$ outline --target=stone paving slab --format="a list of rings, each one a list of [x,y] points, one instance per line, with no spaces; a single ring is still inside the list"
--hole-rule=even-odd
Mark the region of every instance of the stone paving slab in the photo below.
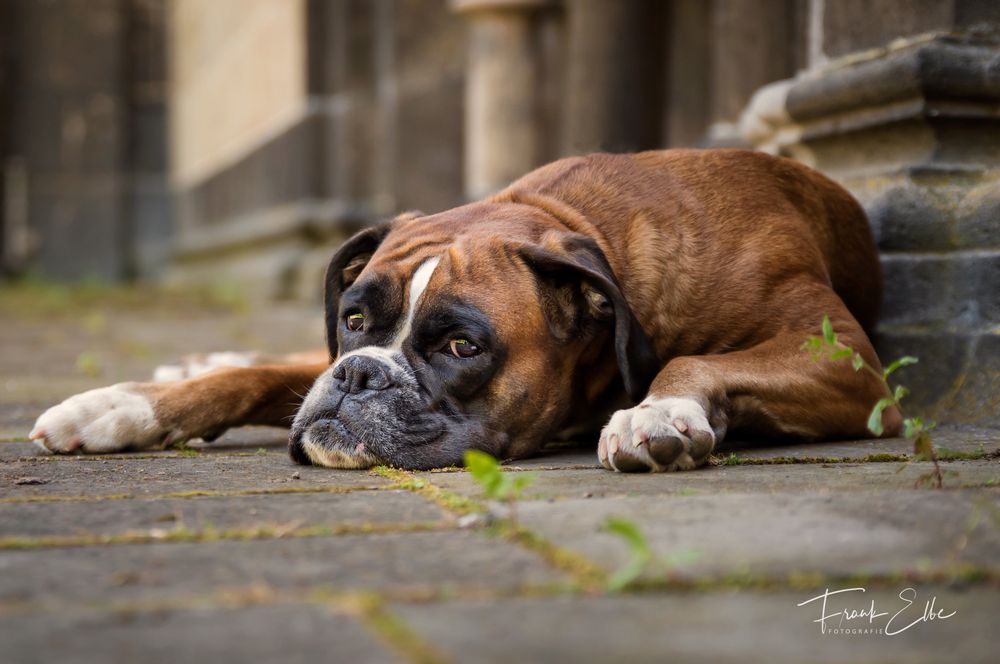
[[[191,451],[207,454],[229,454],[270,453],[287,459],[288,434],[287,430],[267,427],[249,427],[229,432],[212,443],[207,443],[199,439],[192,440],[186,443],[187,452],[182,452],[177,448],[155,449],[99,455],[103,457],[115,457],[123,459],[135,458],[136,454],[147,456],[152,455],[170,457],[183,456]],[[57,457],[32,442],[25,440],[15,440],[0,443],[0,461],[11,461],[23,459],[43,459]]]
[[[105,496],[123,494],[139,496],[191,491],[279,490],[338,488],[354,489],[389,485],[389,481],[365,471],[337,471],[324,468],[299,466],[285,455],[266,454],[236,457],[210,455],[188,458],[143,458],[99,459],[82,456],[0,463],[0,499],[36,496]],[[43,484],[24,484],[27,478],[32,478]]]
[[[462,661],[972,661],[994,661],[998,588],[992,580],[969,580],[967,588],[917,586],[921,594],[938,594],[938,608],[959,609],[958,618],[916,627],[904,637],[820,637],[811,611],[793,606],[814,593],[792,589],[788,574],[799,571],[832,577],[859,572],[890,576],[970,563],[1000,576],[1000,536],[983,512],[974,530],[969,519],[987,501],[996,510],[1000,489],[917,491],[909,489],[928,464],[854,463],[787,465],[726,465],[671,475],[621,475],[599,470],[594,446],[557,450],[510,466],[541,471],[520,508],[521,523],[558,546],[612,569],[628,559],[623,542],[599,530],[608,514],[636,521],[658,554],[697,552],[673,569],[680,580],[714,582],[713,591],[685,592],[675,585],[623,596],[537,596],[557,591],[570,577],[524,545],[453,527],[453,517],[421,496],[390,489],[390,481],[365,471],[335,471],[294,465],[285,453],[287,431],[254,427],[230,431],[215,443],[190,442],[200,455],[173,450],[98,457],[45,457],[23,439],[41,411],[73,393],[123,380],[146,380],[155,366],[194,351],[257,349],[278,353],[323,346],[321,308],[271,306],[251,312],[211,311],[183,306],[118,310],[86,306],[67,314],[19,312],[0,325],[0,437],[0,452],[0,537],[147,534],[181,527],[204,534],[201,541],[64,546],[8,539],[0,555],[0,661],[394,661],[385,635],[330,606],[304,603],[326,589],[383,593],[416,634]],[[718,452],[723,459],[735,450],[737,460],[848,458],[911,453],[910,442],[896,439],[782,446],[727,442]],[[938,447],[974,454],[1000,450],[1000,431],[944,427],[935,433]],[[1000,459],[945,463],[948,487],[996,485]],[[479,498],[465,472],[418,474],[441,487]],[[392,532],[305,537],[293,527],[400,528]],[[289,527],[288,536],[241,540],[237,531],[212,540],[213,532],[265,526]],[[897,589],[887,587],[874,596],[888,607]],[[773,591],[750,589],[769,578]],[[182,496],[193,491],[240,495]],[[433,588],[437,600],[418,603]]]
[[[0,623],[0,640],[3,644],[3,661],[21,664],[63,662],[103,664],[114,662],[142,662],[146,664],[189,662],[210,662],[217,664],[256,662],[272,662],[312,664],[329,661],[374,664],[405,661],[389,651],[360,622],[322,606],[297,605],[293,606],[258,606],[235,609],[188,609],[181,611],[159,611],[141,614],[119,613],[58,612],[40,619],[36,616],[4,618]]]
[[[732,454],[741,459],[772,459],[784,457],[790,459],[820,459],[824,458],[861,459],[881,454],[902,455],[913,455],[913,443],[904,437],[874,440],[834,441],[777,445],[736,440],[723,442],[716,450],[716,456],[725,457]],[[1000,430],[971,427],[947,426],[933,431],[934,443],[941,449],[966,453],[1000,453]],[[600,468],[595,447],[583,446],[546,450],[544,454],[527,459],[516,460],[508,463],[508,468],[538,470],[572,468]]]
[[[734,442],[725,442],[716,453],[720,455],[726,455],[732,452],[738,457],[750,459],[826,457],[857,459],[872,455],[885,454],[913,455],[913,443],[907,439],[898,437],[888,439],[849,441],[844,442],[836,441],[802,444],[775,445]],[[969,427],[943,427],[932,432],[935,446],[940,449],[968,453],[995,453],[1000,451],[1000,430]]]
[[[183,529],[194,531],[242,529],[266,526],[296,528],[430,523],[447,521],[449,517],[437,506],[408,492],[395,490],[343,493],[294,494],[93,501],[79,502],[31,502],[10,504],[0,507],[0,537],[29,537],[90,535],[103,536]]]
[[[570,549],[612,569],[626,563],[629,551],[620,540],[602,531],[602,525],[610,515],[636,522],[658,554],[691,557],[673,571],[687,578],[749,574],[784,577],[795,572],[831,575],[886,574],[953,567],[957,563],[970,563],[1000,572],[1000,531],[990,521],[988,509],[1000,510],[1000,489],[945,491],[917,490],[842,492],[824,496],[812,494],[735,494],[708,496],[635,497],[526,502],[517,508],[524,524],[559,546]],[[975,514],[981,518],[973,530],[968,525]]]
[[[40,413],[73,394],[123,381],[147,381],[158,364],[174,364],[188,353],[220,351],[263,351],[274,354],[324,348],[322,306],[305,304],[273,303],[267,307],[238,310],[189,305],[175,299],[171,305],[150,304],[113,309],[100,305],[66,312],[63,308],[32,312],[4,313],[4,324],[0,328],[0,423],[0,440],[25,437]],[[81,367],[81,357],[88,359]]]
[[[964,590],[944,587],[916,586],[918,602],[895,619],[890,630],[919,618],[925,602],[936,595],[935,608],[957,613],[949,619],[920,623],[897,636],[820,633],[818,603],[797,608],[796,604],[824,592],[824,587],[793,592],[707,592],[625,597],[508,599],[497,602],[464,601],[438,605],[401,605],[394,608],[408,623],[446,653],[462,663],[527,662],[599,662],[658,663],[676,661],[718,664],[829,662],[995,662],[998,592],[990,588]],[[874,599],[878,612],[887,611],[891,615],[877,618],[874,624],[884,629],[892,614],[907,606],[897,595],[905,586],[854,594],[840,605],[829,599],[829,614],[846,608],[864,609]]]
[[[716,455],[723,457],[733,454],[740,459],[821,459],[825,458],[862,459],[882,454],[912,455],[912,442],[902,437],[880,440],[836,441],[813,443],[778,445],[740,441],[725,441],[716,451]],[[215,441],[207,442],[197,439],[188,442],[188,446],[201,452],[215,453],[250,452],[259,450],[282,451],[287,445],[288,429],[273,427],[245,427],[231,430]],[[36,418],[49,405],[28,407],[23,405],[0,407],[0,441],[15,441],[0,445],[0,460],[29,456],[47,456],[46,452],[25,439]],[[1000,430],[971,427],[949,427],[934,431],[935,444],[942,450],[975,454],[1000,454]],[[583,446],[567,448],[559,447],[543,451],[539,456],[509,462],[507,466],[512,469],[529,469],[600,468],[595,450]],[[21,413],[21,419],[16,426],[4,425],[3,409]],[[144,452],[170,454],[171,450],[161,451],[152,450]]]
[[[882,454],[901,455],[912,455],[912,442],[902,438],[880,440],[869,440],[779,445],[754,444],[743,442],[724,442],[716,452],[716,456],[725,457],[733,453],[739,459],[762,460],[782,458],[789,459],[818,459],[831,458],[859,460]],[[189,448],[208,453],[243,453],[261,450],[283,452],[287,445],[287,429],[272,427],[246,427],[232,430],[210,444],[197,438],[188,443]],[[945,429],[935,432],[935,443],[939,449],[961,453],[980,454],[1000,454],[1000,430],[967,428],[963,429]],[[594,450],[583,448],[557,448],[544,451],[540,456],[508,462],[507,467],[512,470],[524,469],[545,470],[576,468],[601,468]],[[0,460],[11,460],[23,457],[44,457],[50,455],[32,442],[19,441],[0,444]],[[24,439],[40,410],[32,411],[33,417],[8,438]],[[151,450],[143,453],[170,455],[177,453],[173,450]]]
[[[67,603],[98,605],[108,602],[190,597],[223,589],[265,584],[279,590],[305,592],[325,587],[341,590],[377,590],[402,592],[432,588],[460,588],[467,591],[513,588],[562,581],[566,577],[548,567],[538,556],[514,545],[477,533],[462,531],[440,531],[419,533],[309,537],[245,541],[219,541],[97,546],[0,551],[0,605],[14,602],[54,607]]]
[[[0,402],[0,441],[25,440],[34,422],[46,406],[46,402],[38,402],[32,403],[23,401],[9,402],[5,399]],[[4,386],[0,383],[0,395],[4,392]]]
[[[872,489],[911,489],[919,477],[931,471],[933,465],[923,462],[890,462],[886,463],[848,463],[715,466],[675,473],[643,474],[613,473],[603,469],[575,469],[539,472],[534,481],[525,488],[522,495],[525,500],[556,498],[598,498],[606,496],[663,495],[715,495],[723,493],[783,493],[806,492],[814,494],[848,491],[866,491]],[[951,488],[1000,485],[1000,459],[942,462],[946,486]],[[466,496],[477,497],[482,491],[467,472],[414,473],[419,477],[430,481],[440,487]]]
[[[576,448],[558,448],[550,450],[544,450],[540,455],[525,459],[519,459],[507,462],[506,466],[512,470],[522,469],[539,470],[544,470],[574,468],[602,468],[597,458],[596,445],[591,449],[586,447]]]

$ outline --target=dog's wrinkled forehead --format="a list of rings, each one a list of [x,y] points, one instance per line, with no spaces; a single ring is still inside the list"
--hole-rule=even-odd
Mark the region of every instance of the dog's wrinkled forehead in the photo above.
[[[393,336],[384,342],[384,346],[399,348],[426,314],[439,310],[447,302],[460,308],[464,305],[489,313],[494,323],[501,324],[514,312],[523,310],[526,298],[534,293],[533,277],[523,266],[511,259],[507,244],[503,238],[465,238],[437,243],[438,238],[428,237],[422,242],[411,240],[404,244],[391,233],[362,272],[358,284],[379,284],[384,291],[391,291],[398,322]]]

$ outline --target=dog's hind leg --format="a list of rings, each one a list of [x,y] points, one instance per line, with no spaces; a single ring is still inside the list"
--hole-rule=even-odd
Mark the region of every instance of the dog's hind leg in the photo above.
[[[313,364],[327,361],[329,356],[327,350],[319,350],[276,355],[253,351],[230,351],[190,354],[182,357],[178,364],[157,366],[153,374],[153,382],[170,382],[203,375],[218,368],[229,367],[237,367],[244,368],[269,365],[284,365]]]
[[[194,438],[214,439],[229,428],[246,425],[290,426],[295,413],[314,381],[329,366],[327,361],[309,364],[227,368],[220,368],[204,375],[177,381],[158,383],[123,383],[78,394],[49,409],[38,418],[29,437],[43,448],[56,453],[82,452],[100,453],[165,446],[173,442]]]

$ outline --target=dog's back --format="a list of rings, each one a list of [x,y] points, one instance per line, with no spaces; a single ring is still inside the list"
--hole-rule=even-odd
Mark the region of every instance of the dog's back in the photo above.
[[[620,265],[626,279],[631,275],[641,282],[649,274],[662,274],[661,265],[645,270],[634,264],[636,255],[648,256],[649,243],[663,242],[646,228],[645,217],[660,217],[657,230],[676,231],[686,247],[666,269],[678,279],[684,271],[710,282],[726,265],[703,266],[696,263],[700,247],[713,258],[729,255],[745,263],[758,262],[765,253],[773,263],[766,269],[779,272],[802,260],[807,269],[826,269],[818,278],[827,279],[866,332],[874,329],[881,301],[881,273],[877,250],[865,213],[850,193],[827,177],[793,160],[745,150],[702,150],[682,149],[644,152],[636,155],[596,154],[563,159],[529,173],[495,198],[523,200],[532,193],[569,203],[607,236],[612,247],[638,246],[638,251],[608,258]],[[731,283],[718,288],[745,288],[745,284]],[[820,261],[802,254],[818,250]],[[666,243],[659,254],[673,252]],[[649,201],[660,201],[654,210]]]

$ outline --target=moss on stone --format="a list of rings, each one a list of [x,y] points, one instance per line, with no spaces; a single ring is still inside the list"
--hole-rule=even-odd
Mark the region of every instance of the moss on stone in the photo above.
[[[84,546],[103,546],[173,542],[201,542],[231,540],[239,541],[248,540],[319,537],[354,534],[378,534],[420,532],[447,529],[451,525],[441,522],[418,522],[414,523],[393,523],[325,524],[310,526],[297,526],[293,524],[264,524],[248,527],[219,530],[211,527],[192,529],[181,527],[168,530],[131,531],[112,535],[88,534],[61,536],[24,537],[20,536],[0,537],[0,550],[77,547]]]
[[[439,487],[426,480],[414,477],[410,472],[385,466],[379,466],[372,469],[372,473],[394,482],[391,488],[410,491],[431,500],[449,512],[459,515],[485,511],[485,507],[477,501]]]
[[[416,664],[437,664],[451,660],[442,654],[389,610],[383,598],[376,593],[351,593],[342,595],[333,603],[344,612],[354,616],[362,622],[385,644],[407,661]]]
[[[87,496],[83,495],[59,496],[45,495],[10,497],[0,498],[0,503],[55,502],[93,502],[107,500],[124,500],[139,499],[150,500],[176,498],[219,497],[262,495],[321,493],[347,493],[357,491],[373,491],[392,487],[371,485],[373,486],[341,487],[320,486],[312,487],[284,487],[258,488],[239,490],[192,490],[171,492],[160,494],[132,494],[128,493]]]
[[[579,589],[588,592],[597,592],[606,587],[608,574],[605,569],[581,555],[553,544],[537,533],[523,526],[514,526],[507,520],[492,526],[491,532],[538,554],[552,566],[569,574]]]

